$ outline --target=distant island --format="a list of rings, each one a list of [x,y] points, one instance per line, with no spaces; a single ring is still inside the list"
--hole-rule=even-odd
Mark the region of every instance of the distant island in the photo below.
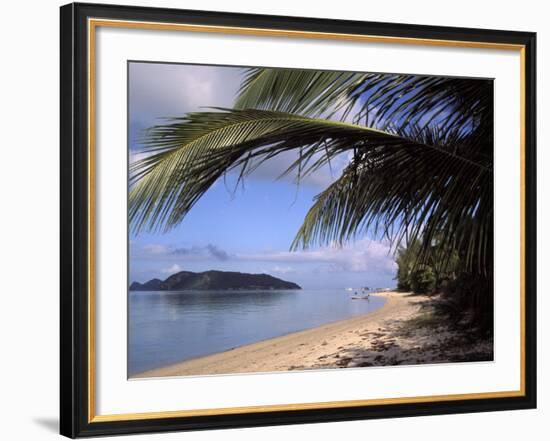
[[[130,286],[130,291],[171,291],[194,290],[297,290],[302,288],[295,283],[282,280],[266,274],[251,274],[236,272],[214,271],[198,272],[183,271],[173,274],[163,281],[156,278],[148,281],[142,284],[134,281]]]

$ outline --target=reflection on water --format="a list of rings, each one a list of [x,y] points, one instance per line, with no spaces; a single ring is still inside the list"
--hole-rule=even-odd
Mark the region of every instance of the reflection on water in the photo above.
[[[369,300],[351,300],[349,292],[342,290],[313,290],[275,291],[196,291],[174,292],[131,292],[129,296],[129,346],[128,369],[129,375],[184,360],[227,350],[239,346],[317,326],[374,310],[383,305],[384,299],[372,296]]]

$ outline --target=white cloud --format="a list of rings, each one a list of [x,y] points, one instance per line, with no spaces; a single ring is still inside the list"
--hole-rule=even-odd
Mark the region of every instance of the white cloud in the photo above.
[[[240,83],[241,75],[241,68],[230,68],[226,67],[159,63],[146,63],[134,62],[130,64],[129,83],[130,141],[130,163],[142,157],[132,152],[141,149],[140,142],[146,129],[152,126],[165,123],[165,118],[174,117],[181,117],[190,112],[202,111],[209,107],[232,107],[234,99]]]
[[[143,245],[143,250],[147,253],[155,255],[160,255],[165,254],[169,252],[169,248],[167,246],[159,244],[149,244],[144,246]]]
[[[167,268],[165,268],[161,269],[161,272],[165,274],[173,274],[183,270],[182,269],[179,264],[173,264],[173,265]]]
[[[236,254],[236,259],[247,261],[275,262],[281,264],[278,269],[290,268],[289,264],[304,264],[308,263],[318,264],[323,270],[331,272],[355,272],[378,271],[393,272],[397,268],[392,256],[390,247],[387,243],[368,239],[364,239],[343,247],[339,247],[335,245],[316,249],[292,252],[288,251],[279,251],[248,254]]]
[[[281,176],[299,157],[299,151],[294,150],[281,153],[274,157],[263,163],[248,176],[247,179],[254,179],[270,181],[281,179],[287,181],[296,182],[297,170],[294,170],[281,178]],[[299,185],[309,185],[323,189],[339,178],[343,170],[349,162],[349,156],[347,152],[334,157],[330,162],[330,164],[326,164],[318,169],[302,178]],[[313,164],[322,153],[313,156],[309,165]]]
[[[204,107],[212,106],[231,107],[240,82],[241,74],[241,69],[215,66],[155,63],[130,63],[130,108],[133,121],[146,126],[160,122],[159,118],[182,116],[188,112],[200,111]]]
[[[132,252],[132,258],[142,258],[168,262],[173,261],[175,257],[180,261],[190,262],[209,261],[230,261],[234,263],[243,262],[259,262],[275,264],[269,272],[284,274],[299,271],[299,266],[306,265],[310,272],[313,266],[320,271],[329,272],[381,272],[388,273],[396,271],[396,264],[393,257],[390,246],[387,242],[368,239],[362,239],[341,247],[334,244],[330,246],[292,252],[288,251],[268,251],[230,254],[217,246],[210,244],[203,246],[180,247],[158,244],[149,244]]]
[[[204,246],[181,246],[158,244],[148,244],[141,247],[138,246],[132,247],[132,258],[136,258],[153,259],[161,261],[172,261],[176,256],[178,260],[191,261],[206,261],[210,260],[225,261],[229,260],[234,257],[227,252],[214,244],[210,243]]]

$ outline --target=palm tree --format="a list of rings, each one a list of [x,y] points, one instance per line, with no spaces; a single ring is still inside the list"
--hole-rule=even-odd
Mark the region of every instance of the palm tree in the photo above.
[[[339,177],[316,197],[292,243],[291,249],[304,248],[315,244],[346,243],[371,231],[397,244],[420,241],[419,262],[433,257],[434,250],[459,250],[465,270],[487,275],[492,271],[493,199],[493,88],[492,81],[399,74],[363,73],[285,69],[247,68],[233,109],[214,108],[206,112],[191,113],[150,128],[142,144],[149,156],[131,165],[130,220],[134,231],[173,227],[179,223],[204,193],[228,171],[237,171],[240,181],[262,163],[288,151],[297,151],[296,159],[284,173],[295,175],[297,182],[330,162],[337,156],[347,152],[351,159]]]

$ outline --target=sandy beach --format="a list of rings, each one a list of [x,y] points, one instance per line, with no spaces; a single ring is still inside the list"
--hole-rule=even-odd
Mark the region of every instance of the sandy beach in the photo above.
[[[404,364],[435,363],[483,360],[492,360],[492,341],[474,341],[434,319],[429,303],[434,299],[427,296],[396,292],[375,293],[386,298],[386,303],[380,309],[364,315],[240,347],[223,352],[186,361],[140,373],[131,378],[172,376],[225,374],[354,367],[381,366]]]

